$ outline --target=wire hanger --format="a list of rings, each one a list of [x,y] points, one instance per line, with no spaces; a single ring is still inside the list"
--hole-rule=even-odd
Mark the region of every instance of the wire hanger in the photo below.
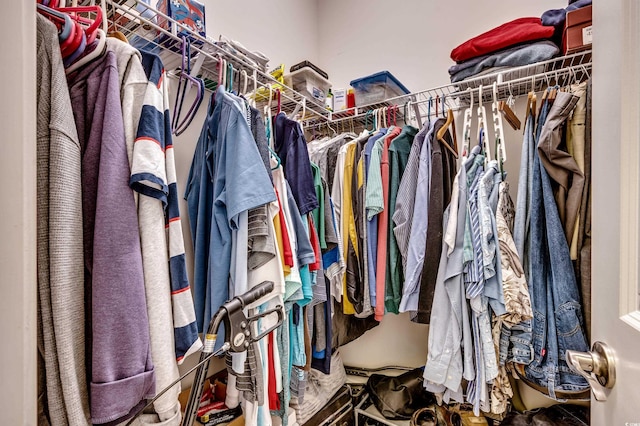
[[[176,93],[176,99],[174,105],[173,116],[171,126],[172,133],[177,136],[183,133],[191,123],[195,116],[204,98],[204,82],[200,79],[191,75],[190,63],[191,41],[187,36],[182,36],[182,60],[181,67],[178,73],[178,85]],[[196,98],[187,112],[185,117],[180,121],[180,117],[187,92],[191,84],[197,88]]]

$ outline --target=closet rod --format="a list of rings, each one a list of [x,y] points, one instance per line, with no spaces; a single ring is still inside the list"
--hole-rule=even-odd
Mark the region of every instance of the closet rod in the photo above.
[[[199,55],[203,55],[205,59],[201,69],[204,77],[217,81],[217,65],[220,57],[232,63],[236,70],[247,70],[248,78],[252,80],[257,75],[257,84],[260,88],[262,96],[258,96],[257,102],[266,105],[270,83],[274,88],[280,88],[282,101],[282,107],[285,112],[293,111],[297,105],[302,106],[304,96],[282,83],[247,60],[218,46],[212,39],[203,37],[195,31],[146,3],[142,1],[102,0],[106,2],[108,9],[108,18],[114,29],[121,31],[129,39],[136,37],[149,44],[150,48],[160,55],[165,63],[165,68],[169,71],[179,65],[180,57],[176,44],[181,42],[178,32],[187,34],[192,40],[191,50]],[[312,99],[307,99],[305,109],[308,114],[312,114],[316,120],[325,120],[329,113],[324,106]]]
[[[418,105],[423,118],[427,117],[429,101],[432,102],[431,114],[435,114],[435,106],[436,98],[440,101],[438,109],[442,112],[442,98],[447,108],[456,111],[469,105],[471,92],[477,101],[479,94],[479,86],[483,85],[483,102],[489,102],[493,100],[492,84],[497,83],[498,100],[505,100],[512,96],[516,98],[526,94],[530,91],[539,91],[549,85],[563,85],[575,81],[582,81],[590,77],[592,68],[591,51],[586,51],[581,53],[558,58],[553,60],[504,71],[457,83],[449,84],[387,99],[381,102],[357,107],[348,111],[344,111],[331,114],[328,123],[335,124],[358,120],[362,125],[367,119],[367,112],[398,105],[398,119],[404,116],[405,106]],[[311,129],[316,126],[322,125],[323,121],[310,119],[305,122],[305,128]],[[413,108],[409,108],[407,114],[413,114]],[[540,72],[534,72],[541,69],[546,71]]]

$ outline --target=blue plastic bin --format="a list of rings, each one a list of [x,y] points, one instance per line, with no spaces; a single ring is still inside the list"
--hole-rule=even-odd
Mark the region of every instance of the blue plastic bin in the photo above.
[[[374,103],[378,103],[390,98],[410,93],[410,91],[388,71],[382,71],[371,75],[351,81],[350,85],[354,88],[356,105],[361,106]]]

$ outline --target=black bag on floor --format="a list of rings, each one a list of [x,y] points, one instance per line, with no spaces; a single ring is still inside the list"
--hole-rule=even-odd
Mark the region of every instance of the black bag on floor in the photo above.
[[[368,391],[375,406],[385,418],[392,419],[401,419],[408,420],[417,409],[435,404],[435,397],[424,389],[423,382],[423,372],[422,368],[418,368],[394,377],[377,374],[372,374],[369,378],[367,384]]]

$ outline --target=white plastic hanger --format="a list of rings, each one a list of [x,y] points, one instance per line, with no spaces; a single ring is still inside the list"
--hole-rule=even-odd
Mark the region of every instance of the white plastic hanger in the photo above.
[[[490,145],[488,142],[488,138],[486,114],[486,109],[483,103],[483,87],[481,84],[478,89],[479,93],[479,105],[477,109],[478,121],[478,140],[480,140],[481,134],[483,134],[482,141],[485,158],[485,167],[491,159],[491,154]]]
[[[498,96],[497,89],[497,84],[495,81],[493,84],[493,97],[491,107],[492,108],[493,120],[494,134],[496,142],[496,158],[501,166],[506,160],[506,151],[502,115],[499,110]]]
[[[240,72],[240,74],[242,78],[242,87],[241,94],[243,94],[243,95],[247,93],[248,79],[248,75],[246,71],[247,70],[242,69]]]
[[[471,88],[467,88],[467,90],[470,94],[470,103],[469,107],[465,110],[464,114],[463,129],[463,151],[462,155],[464,159],[467,157],[470,151],[471,133],[471,125],[473,113],[474,101],[474,92]]]
[[[101,56],[103,54],[106,47],[106,41],[107,37],[106,32],[101,29],[97,29],[98,36],[97,37],[98,43],[94,49],[89,53],[82,57],[65,70],[65,74],[69,74],[77,70]]]

